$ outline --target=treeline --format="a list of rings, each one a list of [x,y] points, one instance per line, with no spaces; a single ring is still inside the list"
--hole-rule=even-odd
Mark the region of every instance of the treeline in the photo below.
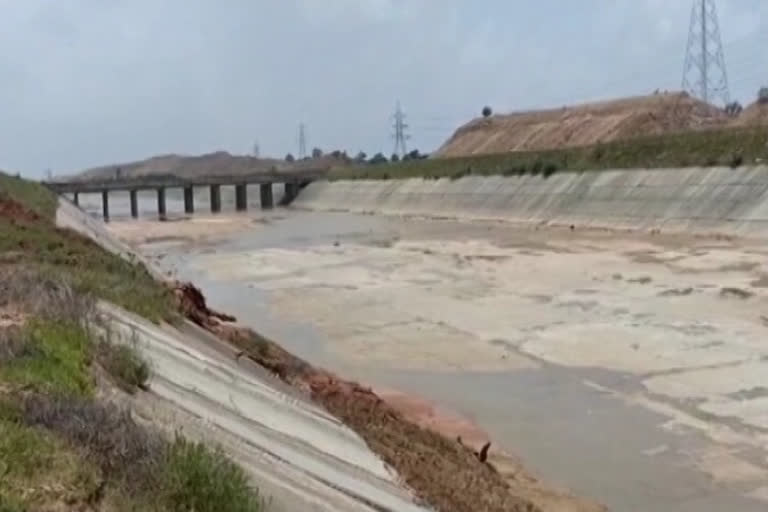
[[[381,152],[379,152],[370,157],[363,151],[358,152],[354,157],[350,157],[346,151],[336,150],[326,154],[319,148],[313,148],[311,155],[300,160],[308,160],[317,159],[328,156],[346,163],[353,163],[361,165],[380,165],[405,161],[420,160],[428,158],[429,154],[425,153],[421,153],[417,148],[401,156],[399,153],[393,153],[389,158]],[[293,154],[289,153],[285,157],[285,161],[291,163],[298,160]]]

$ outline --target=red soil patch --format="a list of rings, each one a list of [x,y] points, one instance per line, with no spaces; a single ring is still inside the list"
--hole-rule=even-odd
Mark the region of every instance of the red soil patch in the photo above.
[[[40,216],[20,204],[12,199],[3,197],[0,196],[0,217],[11,219],[12,222],[18,221],[29,222],[34,222],[39,220]]]

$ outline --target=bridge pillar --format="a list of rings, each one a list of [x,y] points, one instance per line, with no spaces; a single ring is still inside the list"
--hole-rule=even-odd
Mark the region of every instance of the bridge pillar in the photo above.
[[[75,191],[73,194],[73,201],[76,206],[79,206],[79,192]]]
[[[102,194],[102,200],[103,218],[105,222],[109,222],[109,212],[108,191],[103,189]]]
[[[235,184],[235,189],[236,211],[243,211],[247,210],[247,188],[246,184]]]
[[[210,185],[210,202],[211,210],[214,214],[220,212],[221,208],[221,202],[220,185]]]
[[[272,183],[265,183],[260,185],[260,200],[262,209],[267,209],[273,207],[273,200]]]
[[[134,219],[138,218],[138,205],[137,190],[134,189],[129,191],[130,199],[130,205],[131,215]]]
[[[298,194],[299,190],[299,184],[297,183],[286,182],[284,185],[284,194],[282,204],[287,205],[291,203],[295,199]]]
[[[192,186],[188,186],[184,188],[184,203],[185,213],[190,214],[194,213],[194,190]]]
[[[159,187],[157,190],[158,215],[161,220],[166,220],[166,204],[165,187]]]

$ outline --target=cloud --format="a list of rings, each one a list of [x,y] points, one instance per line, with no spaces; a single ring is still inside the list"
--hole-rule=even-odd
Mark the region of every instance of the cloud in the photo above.
[[[392,149],[390,118],[398,98],[407,112],[415,147],[428,150],[438,146],[456,127],[488,104],[500,111],[559,105],[584,100],[679,87],[690,6],[688,1],[520,0],[235,0],[162,0],[100,1],[0,0],[0,77],[0,113],[0,167],[39,175],[47,166],[62,172],[99,164],[170,152],[195,153],[217,150],[247,152],[257,138],[263,153],[278,155],[296,151],[298,123],[306,122],[311,146],[389,153]],[[765,43],[768,3],[757,0],[720,0],[721,27],[735,95],[747,102],[763,79],[768,61],[753,49]]]

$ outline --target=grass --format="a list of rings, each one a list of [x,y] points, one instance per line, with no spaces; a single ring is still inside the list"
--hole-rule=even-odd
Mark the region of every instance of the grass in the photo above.
[[[97,329],[92,320],[93,301],[80,296],[66,280],[24,268],[0,271],[0,308],[11,304],[30,314],[23,326],[0,328],[0,506],[11,511],[54,509],[65,504],[73,509],[138,510],[156,512],[210,512],[221,510],[240,512],[260,512],[264,510],[264,502],[241,468],[229,460],[221,450],[189,441],[179,435],[171,442],[159,432],[136,423],[128,410],[99,400],[96,392],[102,372],[94,371],[100,366],[124,389],[132,393],[145,387],[150,373],[148,365],[132,346],[112,344],[106,328]],[[101,339],[95,338],[102,330],[108,334]]]
[[[49,190],[39,184],[27,180],[14,177],[0,172],[0,194],[12,198],[44,218],[51,219],[55,217],[57,206],[57,199]]]
[[[90,338],[82,326],[74,322],[65,322],[49,321],[35,319],[16,334],[22,340],[15,343],[16,350],[0,369],[0,379],[16,386],[41,392],[53,392],[67,395],[90,396],[93,391],[93,384],[89,372],[90,348]]]
[[[127,261],[104,250],[89,239],[71,231],[57,228],[54,222],[56,199],[53,193],[40,185],[0,174],[0,202],[14,201],[25,209],[41,215],[39,219],[22,219],[0,215],[0,262],[22,262],[37,269],[60,277],[70,283],[77,293],[109,301],[152,321],[176,321],[178,317],[171,292],[166,286],[155,281],[143,265]]]
[[[213,512],[223,510],[234,512],[260,512],[264,510],[264,501],[250,484],[247,475],[218,448],[211,449],[203,444],[189,441],[179,435],[170,443],[159,433],[136,424],[129,413],[113,405],[105,405],[92,400],[34,395],[24,400],[22,416],[25,424],[34,428],[42,428],[79,449],[87,462],[100,470],[100,478],[107,480],[121,497],[142,505],[140,510]],[[39,462],[36,455],[23,463],[32,468]]]
[[[64,494],[66,501],[84,501],[97,485],[98,479],[96,468],[81,457],[76,450],[50,432],[7,420],[0,420],[0,510],[17,511],[38,510],[46,504],[59,500],[59,494]]]
[[[247,477],[241,468],[231,462],[220,449],[211,450],[202,444],[190,442],[178,436],[170,448],[161,478],[164,488],[161,494],[171,510],[205,512],[215,512],[223,510],[230,512],[258,512],[264,509],[264,502],[256,490],[251,488]]]
[[[528,174],[541,176],[546,178],[557,172],[578,172],[592,170],[639,168],[656,168],[728,166],[735,167],[768,159],[768,129],[761,127],[747,127],[689,132],[659,136],[652,136],[616,141],[590,146],[553,150],[513,152],[498,154],[448,158],[434,158],[393,163],[386,165],[371,165],[331,169],[328,179],[393,179],[416,178],[434,179],[443,178],[457,179],[470,175],[501,175],[512,176]]]
[[[150,369],[148,363],[141,358],[134,347],[125,345],[116,345],[105,342],[98,343],[97,354],[97,358],[100,363],[115,380],[118,385],[125,391],[131,394],[135,394],[139,389],[147,389],[147,385],[150,375]]]

